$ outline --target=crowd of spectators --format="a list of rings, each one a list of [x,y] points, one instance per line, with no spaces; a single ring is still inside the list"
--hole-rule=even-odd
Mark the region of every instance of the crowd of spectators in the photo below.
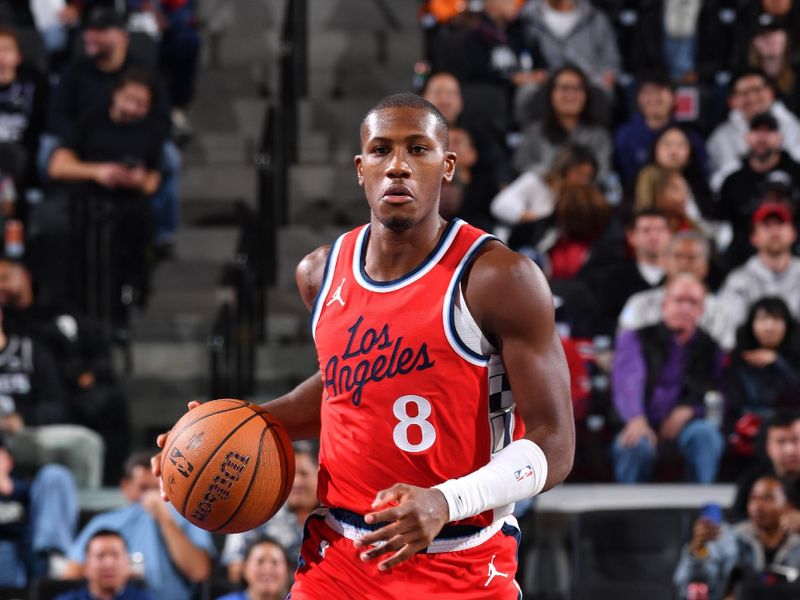
[[[131,439],[127,400],[119,383],[130,338],[130,314],[147,303],[152,270],[159,260],[171,257],[178,220],[181,147],[193,133],[186,112],[193,99],[200,47],[195,0],[67,0],[52,2],[0,1],[0,230],[5,236],[0,252],[0,586],[23,587],[44,576],[79,574],[87,577],[87,587],[69,598],[190,598],[193,583],[208,578],[214,548],[206,532],[193,529],[158,498],[157,484],[145,459],[129,458]],[[78,491],[120,485],[131,505],[90,524],[78,536]],[[129,556],[143,556],[149,594],[126,584],[131,574]]]

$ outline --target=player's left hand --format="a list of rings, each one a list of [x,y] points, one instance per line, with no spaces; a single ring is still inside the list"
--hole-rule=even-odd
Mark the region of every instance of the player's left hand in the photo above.
[[[396,484],[391,487],[378,493],[372,507],[376,509],[389,505],[390,507],[365,515],[365,521],[370,524],[388,522],[385,526],[364,536],[360,540],[355,542],[356,548],[363,548],[376,544],[380,545],[363,552],[361,556],[362,560],[369,561],[393,551],[389,558],[379,563],[378,568],[385,571],[398,565],[429,545],[449,519],[449,509],[443,494],[437,489],[416,487],[404,484]]]

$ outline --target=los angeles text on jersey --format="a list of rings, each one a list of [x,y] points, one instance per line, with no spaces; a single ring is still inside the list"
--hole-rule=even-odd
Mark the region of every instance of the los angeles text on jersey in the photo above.
[[[379,329],[363,326],[364,316],[359,316],[355,323],[347,329],[349,336],[344,352],[340,355],[332,355],[326,363],[324,374],[325,387],[329,396],[337,396],[342,393],[351,393],[351,402],[356,406],[360,405],[364,386],[371,382],[376,382],[417,371],[422,371],[433,367],[436,362],[429,357],[427,344],[423,343],[417,348],[403,345],[403,335],[393,339],[391,335],[389,325],[385,324]]]

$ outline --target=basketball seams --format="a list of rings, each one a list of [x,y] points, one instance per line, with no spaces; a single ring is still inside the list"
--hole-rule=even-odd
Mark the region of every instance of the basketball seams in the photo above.
[[[210,462],[211,462],[222,447],[236,432],[253,419],[259,415],[253,410],[253,414],[245,419],[226,435],[217,445],[197,472],[197,474],[185,494],[185,499],[180,512],[184,515],[186,514],[186,509],[195,488],[202,475]]]
[[[175,445],[175,440],[187,429],[207,418],[212,416],[234,411],[242,408],[246,408],[250,405],[246,401],[234,399],[226,399],[223,401],[231,401],[242,402],[242,404],[238,406],[230,407],[217,411],[203,415],[188,423],[177,432],[171,432],[168,434],[168,438],[173,440],[168,447],[166,445],[163,451],[163,456],[166,457]]]
[[[289,459],[287,452],[287,445],[291,449],[291,441],[283,428],[278,428],[271,422],[266,414],[261,415],[267,425],[275,431],[276,442],[275,446],[280,452],[279,459],[281,470],[280,472],[286,475]],[[282,480],[281,492],[276,503],[278,507],[283,504],[288,496],[288,492],[293,484],[294,474],[293,472],[290,483],[289,478],[284,476]],[[289,444],[283,444],[285,440]],[[283,439],[285,434],[286,440]]]
[[[256,462],[253,468],[252,474],[246,490],[242,496],[236,508],[225,522],[218,527],[209,531],[218,532],[230,524],[230,523],[237,515],[244,505],[255,482],[258,476],[258,471],[261,461],[263,453],[263,448],[265,437],[270,430],[270,427],[266,427],[262,430],[258,447],[258,454]]]

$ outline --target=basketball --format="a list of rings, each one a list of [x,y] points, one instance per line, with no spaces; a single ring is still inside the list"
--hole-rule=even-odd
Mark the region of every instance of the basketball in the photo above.
[[[161,460],[163,488],[172,504],[190,522],[206,530],[217,533],[236,533],[250,530],[262,524],[275,514],[285,501],[293,484],[295,467],[293,450],[288,435],[282,425],[259,407],[238,399],[220,399],[207,402],[185,414],[172,429],[167,438]]]

